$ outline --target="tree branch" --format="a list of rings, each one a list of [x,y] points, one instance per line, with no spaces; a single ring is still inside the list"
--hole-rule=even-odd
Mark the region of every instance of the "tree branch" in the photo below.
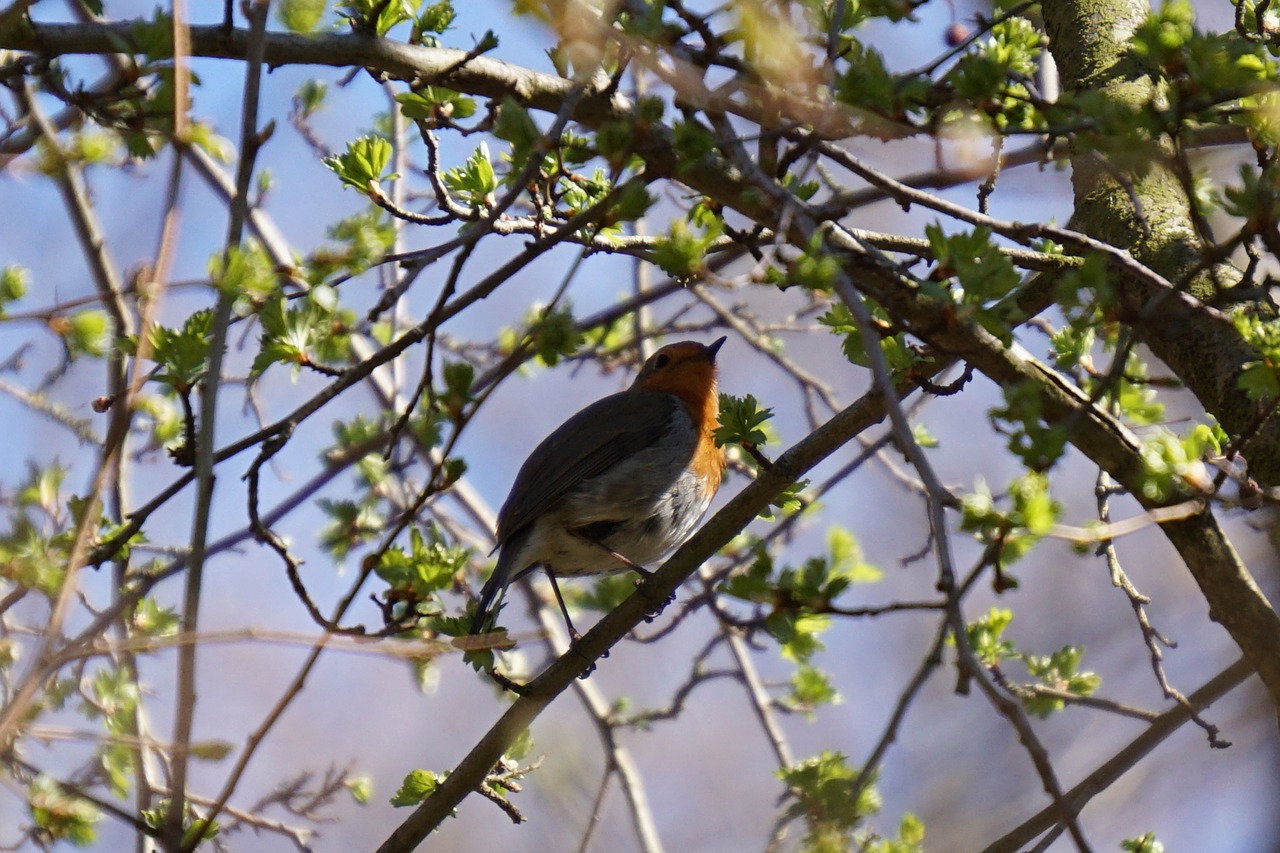
[[[645,581],[643,587],[602,618],[576,645],[527,685],[525,691],[430,796],[378,847],[379,853],[402,853],[416,847],[467,795],[478,787],[512,742],[570,683],[645,619],[651,601],[664,601],[729,539],[749,523],[784,488],[883,416],[879,398],[865,397],[851,405],[776,459],[773,469],[761,475],[719,511],[659,569]]]
[[[1187,697],[1189,705],[1177,705],[1157,718],[1146,730],[1075,786],[1065,792],[1064,798],[1075,813],[1079,813],[1093,797],[1105,790],[1192,717],[1192,709],[1201,710],[1225,695],[1252,675],[1252,668],[1246,660],[1239,660]],[[1027,848],[1038,836],[1059,822],[1057,809],[1051,805],[985,848],[984,853],[1014,853]]]

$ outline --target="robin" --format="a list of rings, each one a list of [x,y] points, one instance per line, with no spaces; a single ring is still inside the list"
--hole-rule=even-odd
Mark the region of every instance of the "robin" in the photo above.
[[[724,336],[707,346],[690,340],[664,346],[647,359],[630,388],[592,403],[560,426],[536,447],[520,469],[497,519],[497,564],[481,592],[470,633],[490,631],[496,610],[495,602],[511,583],[541,565],[548,574],[572,638],[577,638],[555,578],[631,570],[647,574],[642,565],[657,560],[689,539],[721,483],[724,456],[712,437],[719,420],[715,359]]]

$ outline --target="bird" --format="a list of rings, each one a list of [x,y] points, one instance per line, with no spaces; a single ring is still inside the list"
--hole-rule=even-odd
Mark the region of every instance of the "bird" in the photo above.
[[[715,359],[725,336],[708,345],[689,340],[662,346],[645,361],[632,384],[625,390],[600,399],[569,418],[534,449],[519,470],[497,520],[496,566],[480,592],[470,629],[472,635],[490,632],[503,593],[510,584],[541,566],[547,572],[572,640],[578,639],[555,578],[634,570],[647,575],[643,564],[656,561],[689,539],[721,484],[725,456],[713,437],[719,417]]]

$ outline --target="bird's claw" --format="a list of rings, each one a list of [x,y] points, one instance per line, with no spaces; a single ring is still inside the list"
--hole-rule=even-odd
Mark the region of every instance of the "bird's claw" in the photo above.
[[[646,582],[649,576],[646,575],[636,580],[635,586],[640,595],[646,600],[647,604],[645,611],[645,622],[649,623],[664,610],[666,606],[675,600],[675,594],[673,593],[660,602],[656,601],[648,592]]]
[[[568,651],[587,663],[587,667],[576,676],[581,680],[585,680],[596,670],[596,662],[580,650],[578,643],[581,638],[575,631],[570,634],[570,643]],[[606,651],[601,657],[608,657],[608,652]]]

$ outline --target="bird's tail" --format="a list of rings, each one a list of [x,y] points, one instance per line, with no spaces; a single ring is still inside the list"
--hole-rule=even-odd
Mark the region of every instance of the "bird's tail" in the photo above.
[[[517,567],[514,562],[521,551],[525,536],[518,533],[502,545],[493,571],[482,587],[469,632],[471,635],[486,633],[493,628],[503,595],[507,587],[522,575],[528,567]]]

